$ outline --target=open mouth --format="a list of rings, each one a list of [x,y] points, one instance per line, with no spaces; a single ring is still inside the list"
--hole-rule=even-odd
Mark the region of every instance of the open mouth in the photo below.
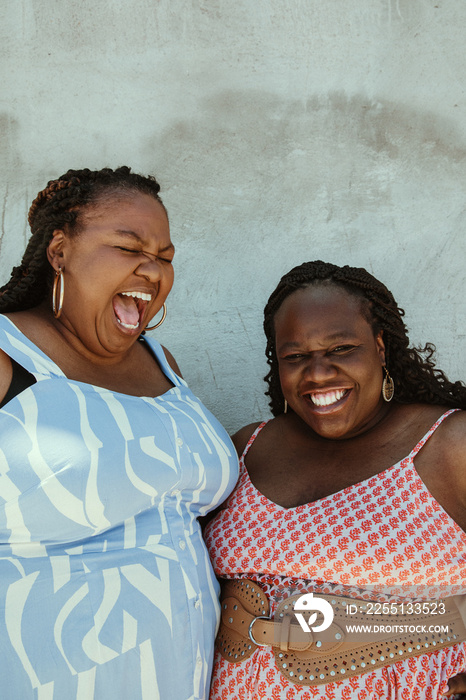
[[[350,393],[350,389],[338,389],[324,392],[315,392],[304,395],[305,397],[314,407],[323,408],[333,407],[337,405]]]
[[[151,294],[137,291],[130,291],[117,294],[113,299],[113,308],[118,324],[123,328],[130,331],[138,329],[141,325],[148,304],[152,298]]]

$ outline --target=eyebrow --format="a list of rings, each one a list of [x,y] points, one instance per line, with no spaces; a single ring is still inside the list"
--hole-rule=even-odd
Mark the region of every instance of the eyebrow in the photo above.
[[[325,337],[327,338],[326,339],[332,341],[330,340],[346,339],[355,337],[354,333],[346,331],[338,331]]]
[[[115,233],[125,237],[129,237],[143,245],[143,241],[140,235],[136,232],[132,230],[115,229]],[[170,244],[164,247],[159,249],[159,252],[165,252],[169,250],[174,250],[175,248],[172,242]]]
[[[334,342],[340,340],[346,340],[354,338],[354,334],[344,331],[339,331],[328,335],[325,338],[325,342]],[[288,342],[279,346],[279,350],[298,348],[302,346],[302,342]]]

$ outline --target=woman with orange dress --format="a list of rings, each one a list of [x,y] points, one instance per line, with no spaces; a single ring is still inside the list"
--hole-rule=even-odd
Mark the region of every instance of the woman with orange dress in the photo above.
[[[233,438],[240,456],[240,478],[236,488],[206,529],[206,540],[217,576],[223,580],[222,625],[218,637],[211,700],[314,699],[437,699],[450,687],[462,691],[466,666],[465,625],[466,559],[466,388],[462,382],[450,382],[432,361],[433,348],[429,344],[422,350],[410,347],[402,312],[388,289],[365,270],[315,261],[297,267],[283,277],[265,307],[266,354],[270,369],[266,378],[273,419],[242,428]],[[355,636],[345,625],[353,621],[390,624],[388,636],[376,634],[369,641]],[[303,613],[303,627],[295,614],[300,605],[312,605],[313,596],[321,600],[309,618]],[[448,634],[429,630],[448,617]],[[324,605],[331,611],[327,629]]]

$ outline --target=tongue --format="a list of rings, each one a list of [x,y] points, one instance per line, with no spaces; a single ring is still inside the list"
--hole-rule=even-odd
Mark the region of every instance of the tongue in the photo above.
[[[137,326],[139,323],[139,311],[135,299],[132,297],[116,295],[113,300],[113,306],[115,314],[121,322],[127,325]]]

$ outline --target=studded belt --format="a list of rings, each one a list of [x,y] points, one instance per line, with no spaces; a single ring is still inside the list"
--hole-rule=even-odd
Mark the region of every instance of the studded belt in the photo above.
[[[271,646],[280,673],[291,682],[305,686],[315,686],[366,673],[412,656],[416,656],[466,641],[466,596],[457,596],[441,600],[407,604],[408,612],[401,605],[389,607],[381,625],[380,616],[371,615],[369,623],[367,613],[368,601],[351,597],[335,596],[317,593],[315,599],[301,593],[284,599],[278,606],[272,619],[269,615],[269,600],[258,584],[247,579],[223,580],[221,600],[221,623],[216,643],[222,657],[232,663],[240,663],[251,656],[261,646]],[[324,612],[328,611],[331,624],[325,629],[318,614],[307,615],[313,610]],[[442,611],[432,615],[435,606]],[[317,620],[319,624],[313,627],[308,626]],[[306,602],[312,606],[306,610]]]

